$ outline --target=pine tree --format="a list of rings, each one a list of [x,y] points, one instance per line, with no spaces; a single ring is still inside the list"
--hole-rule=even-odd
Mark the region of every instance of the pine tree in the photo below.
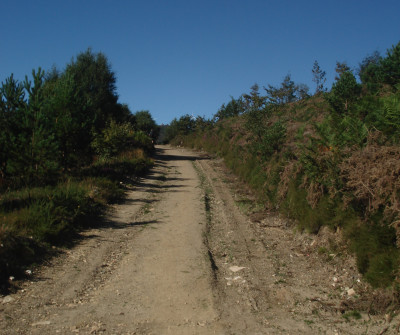
[[[28,99],[23,117],[23,127],[22,131],[19,135],[17,141],[20,146],[20,150],[18,154],[19,158],[15,157],[16,166],[19,171],[23,172],[21,177],[26,185],[41,184],[46,183],[54,179],[57,173],[58,166],[57,157],[58,159],[57,144],[54,134],[54,121],[45,106],[46,101],[43,92],[44,77],[45,73],[40,67],[37,71],[32,70],[33,83],[26,77],[24,83],[24,87],[28,95]]]
[[[387,56],[381,60],[382,74],[383,82],[394,87],[400,83],[400,42],[387,51]]]
[[[340,77],[333,85],[330,93],[327,99],[331,106],[334,112],[338,114],[344,114],[348,113],[354,103],[359,97],[361,90],[361,86],[357,82],[355,77],[351,71],[347,71],[342,73]]]
[[[318,94],[326,91],[326,88],[324,86],[326,82],[326,72],[321,69],[317,61],[318,60],[315,60],[312,71],[313,75],[313,80],[316,84],[316,89],[315,94]]]
[[[23,85],[14,79],[12,75],[1,84],[0,91],[0,149],[0,187],[5,184],[9,174],[9,170],[8,166],[13,152],[16,152],[15,143],[15,139],[20,131],[20,126],[22,121],[21,114],[25,107],[25,94]]]
[[[351,71],[350,67],[348,66],[346,62],[338,62],[337,60],[336,64],[335,71],[337,74],[335,77],[336,82],[338,79],[339,81],[339,79],[343,73]]]

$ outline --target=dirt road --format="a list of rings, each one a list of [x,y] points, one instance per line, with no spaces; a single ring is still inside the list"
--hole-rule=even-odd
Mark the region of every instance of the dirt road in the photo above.
[[[64,251],[49,264],[34,271],[31,281],[24,283],[18,292],[6,297],[0,297],[0,334],[282,334],[373,334],[394,331],[394,323],[383,323],[383,318],[354,313],[343,318],[343,301],[351,305],[353,292],[361,296],[366,287],[356,272],[354,262],[350,257],[330,257],[329,262],[319,251],[327,237],[323,235],[316,238],[294,232],[285,220],[262,211],[248,211],[255,206],[252,195],[235,177],[227,173],[220,161],[182,149],[159,147],[155,167],[150,175],[131,187],[126,202],[115,206],[108,219],[97,228],[82,233],[82,239],[74,248]]]

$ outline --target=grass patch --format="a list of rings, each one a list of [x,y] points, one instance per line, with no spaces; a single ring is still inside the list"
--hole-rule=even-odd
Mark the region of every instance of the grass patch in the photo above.
[[[341,316],[347,320],[345,321],[350,321],[351,319],[360,320],[362,317],[360,313],[358,311],[354,310],[352,311],[347,312]]]
[[[6,192],[0,195],[0,290],[4,291],[9,285],[9,276],[13,276],[17,279],[23,277],[24,268],[33,263],[38,263],[48,256],[52,254],[52,245],[68,246],[74,241],[78,231],[86,228],[93,224],[95,219],[102,215],[107,208],[107,204],[120,201],[125,196],[125,190],[119,180],[144,174],[152,164],[152,160],[144,158],[121,157],[115,159],[98,162],[80,171],[79,176],[75,173],[64,181],[52,186],[29,188]]]
[[[315,321],[310,320],[307,320],[307,319],[303,321],[309,326],[310,326],[315,323],[313,322]]]

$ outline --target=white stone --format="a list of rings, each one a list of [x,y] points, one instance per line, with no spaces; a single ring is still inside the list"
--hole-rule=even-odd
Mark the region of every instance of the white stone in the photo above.
[[[40,322],[33,323],[32,326],[48,325],[52,324],[51,323],[50,321],[38,321]]]
[[[355,290],[353,288],[349,288],[351,289],[347,290],[347,294],[350,296],[352,296],[356,294]]]
[[[6,296],[3,298],[3,302],[4,304],[7,303],[11,302],[15,299],[10,296]]]
[[[232,266],[228,268],[230,269],[229,270],[235,273],[236,272],[240,271],[246,267]]]

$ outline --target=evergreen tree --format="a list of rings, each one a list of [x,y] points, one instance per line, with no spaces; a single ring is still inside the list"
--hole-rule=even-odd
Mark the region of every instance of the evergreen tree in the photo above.
[[[59,146],[62,165],[66,167],[74,167],[87,164],[91,161],[93,152],[91,144],[96,134],[100,133],[112,119],[122,123],[130,120],[131,113],[127,107],[119,104],[115,86],[116,80],[106,57],[101,53],[94,53],[90,49],[80,54],[68,64],[64,72],[60,74],[57,70],[53,69],[47,74],[44,93],[48,102],[48,107],[56,121],[54,128]]]
[[[17,185],[23,185],[27,186],[45,184],[54,180],[57,174],[58,167],[57,158],[58,156],[57,151],[58,149],[52,126],[54,121],[48,113],[45,104],[46,102],[43,93],[44,71],[39,68],[38,71],[32,71],[33,83],[26,78],[23,85],[28,95],[28,99],[25,103],[23,107],[18,110],[19,128],[17,133],[13,134],[14,137],[12,142],[13,150],[9,152],[9,157],[7,169]]]
[[[278,88],[270,85],[265,89],[267,93],[267,97],[270,103],[280,105],[297,101],[297,100],[306,98],[308,95],[308,86],[304,84],[297,85],[291,78],[290,73],[284,77],[284,79]]]
[[[315,60],[312,71],[313,75],[313,79],[312,79],[316,84],[316,89],[315,94],[318,94],[326,91],[325,85],[326,81],[326,72],[321,69],[317,61]]]
[[[50,113],[52,113],[55,120],[54,129],[59,148],[60,155],[59,159],[62,165],[66,168],[71,168],[81,165],[88,164],[91,160],[91,151],[90,144],[92,140],[93,119],[89,113],[85,113],[84,102],[80,95],[78,84],[74,79],[74,77],[70,74],[63,73],[55,82],[46,82],[45,87],[45,91],[47,102],[47,107]]]
[[[339,80],[339,79],[343,73],[351,71],[350,67],[348,66],[346,62],[338,62],[337,60],[335,70],[336,74],[335,79],[336,81]]]
[[[352,106],[358,99],[361,92],[361,86],[357,82],[355,77],[352,72],[348,71],[342,73],[340,77],[333,85],[330,93],[327,99],[331,106],[334,112],[338,114],[345,114],[349,112]]]
[[[265,105],[267,99],[268,98],[264,96],[260,96],[258,83],[257,85],[257,83],[251,87],[251,91],[250,94],[244,94],[243,96],[245,100],[245,105],[247,112],[251,109],[262,109]]]
[[[376,51],[364,58],[360,64],[357,72],[360,79],[363,84],[367,84],[376,83],[379,81],[379,70],[380,66],[379,65],[381,61],[382,57],[378,51]]]
[[[81,112],[87,114],[86,119],[89,132],[93,126],[94,132],[98,132],[105,127],[106,123],[112,118],[116,119],[118,97],[116,93],[116,80],[115,75],[105,55],[101,53],[94,54],[89,48],[87,51],[78,55],[76,59],[71,62],[67,67],[64,74],[75,82],[76,90],[76,99],[78,99],[78,103],[81,107]]]
[[[268,88],[265,88],[269,102],[276,104],[283,104],[293,102],[297,100],[296,94],[297,88],[294,82],[291,78],[290,73],[284,77],[283,81],[279,87],[275,87],[271,85],[268,85]]]
[[[297,85],[297,94],[299,99],[301,100],[306,99],[310,97],[309,92],[309,87],[305,84],[300,83],[300,84]]]
[[[156,140],[159,134],[159,128],[154,120],[151,115],[149,111],[145,110],[141,111],[139,111],[134,114],[134,116],[136,124],[136,128],[144,132],[154,140]]]
[[[380,63],[382,68],[382,78],[384,83],[389,85],[393,87],[400,83],[400,42],[387,51],[387,55],[385,58],[381,59]]]
[[[25,93],[23,85],[14,79],[13,74],[1,84],[0,91],[0,149],[0,188],[7,178],[10,172],[8,168],[12,154],[13,153],[17,152],[15,145],[16,136],[20,133],[20,129],[22,121],[22,114],[26,104],[25,97]]]
[[[227,104],[223,104],[215,115],[214,118],[217,120],[221,120],[227,118],[233,117],[242,114],[245,110],[245,104],[243,100],[243,97],[239,97],[238,99],[234,99],[231,95],[231,100]]]

